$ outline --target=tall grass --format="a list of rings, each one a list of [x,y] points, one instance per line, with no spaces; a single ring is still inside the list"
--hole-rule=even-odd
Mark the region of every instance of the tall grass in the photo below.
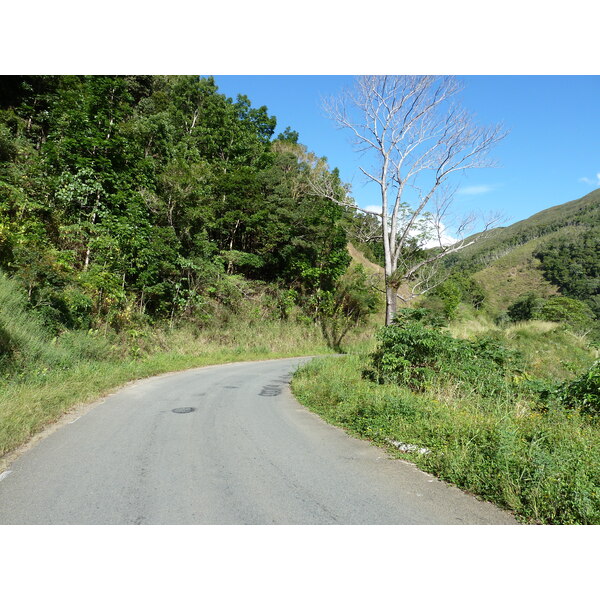
[[[537,411],[526,399],[492,398],[485,400],[475,394],[458,393],[442,384],[426,393],[419,395],[397,385],[379,385],[360,377],[367,361],[365,356],[352,356],[317,359],[302,367],[293,379],[293,391],[301,402],[331,423],[388,448],[391,453],[409,459],[425,470],[514,512],[523,522],[566,524],[600,524],[600,429],[592,420],[576,412],[557,408],[544,412]],[[429,451],[402,453],[393,445],[392,440]]]
[[[452,323],[448,328],[449,333],[454,337],[461,339],[475,339],[486,337],[494,339],[511,350],[516,350],[522,353],[528,366],[526,376],[558,382],[572,377],[589,367],[598,356],[598,351],[590,347],[585,336],[578,335],[560,323],[540,321],[527,321],[505,326],[498,326],[486,316],[480,316],[476,319]]]
[[[343,357],[317,359],[304,366],[293,379],[293,390],[300,401],[332,423],[388,448],[391,453],[408,458],[427,471],[514,512],[523,522],[576,524],[600,524],[600,422],[580,412],[543,400],[540,392],[587,370],[599,354],[584,339],[556,323],[533,321],[502,327],[482,315],[475,320],[452,323],[448,332],[457,338],[474,342],[485,340],[483,349],[495,347],[518,352],[521,357],[505,375],[505,386],[493,368],[477,367],[478,362],[468,358],[467,347],[456,365],[452,361],[452,351],[437,373],[434,364],[431,382],[411,391],[402,377],[381,377],[382,370],[393,368],[396,351],[402,355],[404,346],[391,344],[379,371],[367,352]],[[463,359],[466,377],[474,369],[479,368],[476,381],[459,377]],[[397,442],[428,451],[400,453]],[[419,341],[407,328],[403,343]],[[462,344],[454,344],[449,349],[458,352]],[[404,363],[397,361],[399,370]]]
[[[68,342],[59,342],[64,354],[72,357],[70,364],[27,370],[0,383],[0,456],[16,448],[76,405],[91,401],[129,381],[171,371],[221,363],[330,353],[317,327],[296,323],[266,322],[259,326],[238,322],[221,329],[217,327],[199,330],[191,326],[171,329],[146,330],[128,334],[131,339],[110,346],[105,338],[96,339],[92,336],[67,334]],[[108,345],[109,352],[102,360],[98,356],[98,350]],[[69,344],[71,352],[64,349]],[[84,346],[87,354],[80,351]],[[75,359],[76,347],[79,351]]]
[[[9,370],[24,368],[28,365],[35,364],[45,367],[57,366],[69,362],[69,353],[52,343],[52,339],[49,333],[45,330],[41,320],[35,313],[27,309],[27,298],[19,286],[0,272],[0,374]]]

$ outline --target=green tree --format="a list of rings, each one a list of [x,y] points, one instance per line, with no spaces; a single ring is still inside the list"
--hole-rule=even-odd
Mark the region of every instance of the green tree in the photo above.
[[[357,265],[348,269],[344,275],[337,281],[333,290],[329,291],[321,291],[316,300],[319,319],[324,337],[330,347],[337,352],[342,352],[342,341],[351,329],[366,322],[369,316],[377,311],[381,303],[379,295],[374,289],[362,266]]]
[[[600,312],[596,298],[600,295],[600,228],[593,227],[576,236],[561,237],[550,242],[538,250],[535,256],[540,259],[543,273],[548,280],[558,286],[562,294],[572,298],[587,301],[596,314],[596,318],[600,318]]]
[[[507,308],[507,315],[511,321],[515,322],[539,318],[540,314],[540,309],[544,302],[535,292],[530,292],[521,296]]]
[[[256,108],[243,94],[233,100],[220,93],[213,79],[190,76],[30,76],[0,79],[0,266],[18,279],[27,291],[29,301],[59,326],[88,326],[101,321],[124,327],[133,313],[172,320],[178,313],[189,315],[204,297],[213,295],[223,302],[226,276],[250,278],[292,290],[299,303],[320,292],[332,292],[349,263],[344,230],[340,223],[345,211],[311,189],[307,181],[316,161],[289,127],[272,142],[276,121],[264,106]],[[341,188],[336,170],[331,174]]]
[[[592,328],[594,316],[593,312],[585,302],[576,299],[565,297],[557,296],[547,299],[539,310],[539,317],[545,320],[566,323],[578,330],[588,330]]]

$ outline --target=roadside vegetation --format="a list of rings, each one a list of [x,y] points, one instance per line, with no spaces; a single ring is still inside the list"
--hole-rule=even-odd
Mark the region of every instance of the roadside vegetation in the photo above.
[[[343,349],[376,309],[377,294],[370,289],[366,272],[350,262],[347,232],[359,218],[311,190],[308,179],[313,169],[327,172],[334,187],[342,188],[337,172],[299,143],[299,134],[287,128],[275,137],[276,119],[265,106],[253,107],[247,97],[228,98],[219,92],[213,79],[193,76],[1,76],[0,81],[0,455],[15,448],[76,403],[91,400],[129,380],[172,370],[231,361],[329,353]]]
[[[350,322],[354,327],[346,332],[344,343],[361,345],[369,336],[369,328],[356,326],[356,320],[351,316],[337,321],[336,314],[325,320],[316,320],[308,316],[304,309],[291,305],[283,317],[276,300],[259,286],[253,298],[240,303],[235,310],[215,304],[215,316],[211,323],[200,323],[190,320],[168,321],[116,330],[107,326],[85,330],[63,330],[57,334],[47,329],[39,315],[28,306],[26,295],[17,283],[0,274],[0,330],[2,346],[0,380],[0,457],[15,449],[74,407],[92,401],[130,381],[167,372],[221,363],[313,355],[326,355],[333,351],[322,328],[346,328]]]
[[[598,249],[591,234],[572,242],[561,230],[559,215],[580,216],[582,224],[596,205],[588,199],[571,203],[583,208],[575,212],[568,206],[545,215],[500,231],[500,245],[496,248],[489,237],[465,252],[466,256],[448,261],[442,283],[411,306],[400,311],[391,327],[380,327],[370,346],[345,357],[323,357],[302,367],[293,380],[293,389],[300,401],[332,423],[386,448],[393,455],[414,462],[422,469],[514,513],[523,523],[600,524],[600,329],[596,311]],[[522,237],[520,245],[513,234]]]
[[[325,419],[373,442],[456,485],[514,512],[524,523],[600,523],[600,416],[598,191],[505,228],[499,228],[459,252],[441,256],[409,239],[406,260],[438,265],[428,292],[410,301],[387,328],[385,265],[380,221],[340,205],[352,201],[336,170],[299,143],[299,133],[287,129],[274,138],[276,119],[241,95],[235,101],[220,94],[213,80],[194,77],[9,77],[0,77],[0,457],[13,450],[78,404],[89,402],[131,380],[176,370],[226,362],[321,354],[297,373],[292,384],[298,399]],[[327,180],[326,194],[315,191],[315,177]],[[403,294],[410,278],[396,289]]]
[[[422,469],[513,512],[525,523],[600,524],[600,429],[598,423],[600,363],[578,338],[566,331],[548,330],[544,323],[533,323],[527,328],[488,335],[480,333],[469,340],[457,339],[429,324],[413,321],[381,329],[378,347],[370,353],[318,359],[302,367],[293,380],[293,390],[300,401],[332,423],[383,446],[394,455],[413,461]],[[555,362],[554,376],[569,377],[569,383],[547,378],[544,363]],[[528,353],[514,349],[526,345]],[[574,371],[584,373],[572,381]]]
[[[64,339],[53,348],[60,357],[59,365],[48,362],[40,364],[20,376],[7,379],[0,383],[0,456],[15,449],[75,406],[93,401],[132,380],[195,367],[231,362],[325,354],[332,352],[325,344],[318,327],[276,323],[251,327],[241,319],[225,331],[209,329],[199,333],[190,328],[167,329],[141,332],[126,344],[113,339],[83,335],[78,340]]]
[[[513,226],[492,231],[487,237],[447,260],[438,287],[398,313],[392,327],[380,327],[371,344],[348,356],[320,358],[302,367],[293,380],[293,389],[300,401],[328,421],[386,448],[391,455],[414,462],[422,469],[512,512],[524,523],[600,524],[600,324],[597,311],[599,250],[596,223],[600,197],[597,192],[582,199],[546,211]]]

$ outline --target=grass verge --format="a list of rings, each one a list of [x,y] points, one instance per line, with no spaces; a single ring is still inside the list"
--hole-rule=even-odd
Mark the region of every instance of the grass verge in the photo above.
[[[481,398],[443,388],[424,394],[413,393],[397,385],[382,385],[363,379],[360,374],[367,365],[366,355],[349,355],[316,359],[300,369],[293,379],[292,388],[300,402],[332,424],[343,427],[350,433],[387,447],[391,454],[410,460],[424,470],[513,512],[523,523],[600,524],[600,432],[594,421],[574,411],[555,409],[539,413],[523,401],[483,402]],[[415,450],[407,453],[398,450],[391,441],[414,445]],[[417,448],[426,448],[428,453],[420,453]]]
[[[61,355],[70,359],[57,365],[41,363],[37,369],[30,368],[20,374],[0,381],[0,457],[16,449],[75,406],[91,402],[130,381],[169,372],[216,364],[330,353],[317,327],[299,323],[279,322],[264,323],[260,325],[239,321],[225,327],[199,330],[191,328],[140,331],[126,333],[129,339],[109,344],[105,338],[95,339],[84,334],[75,338],[70,333],[61,344]]]

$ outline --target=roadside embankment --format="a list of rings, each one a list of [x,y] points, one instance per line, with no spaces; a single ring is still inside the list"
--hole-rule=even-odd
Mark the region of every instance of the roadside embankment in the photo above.
[[[292,388],[300,402],[329,422],[388,449],[391,454],[413,462],[422,469],[513,512],[523,523],[600,524],[600,430],[594,421],[576,411],[558,410],[536,411],[523,402],[489,402],[474,394],[470,396],[448,386],[425,393],[416,393],[396,384],[379,384],[361,377],[361,372],[369,365],[366,356],[348,355],[316,359],[299,370],[293,379]]]

